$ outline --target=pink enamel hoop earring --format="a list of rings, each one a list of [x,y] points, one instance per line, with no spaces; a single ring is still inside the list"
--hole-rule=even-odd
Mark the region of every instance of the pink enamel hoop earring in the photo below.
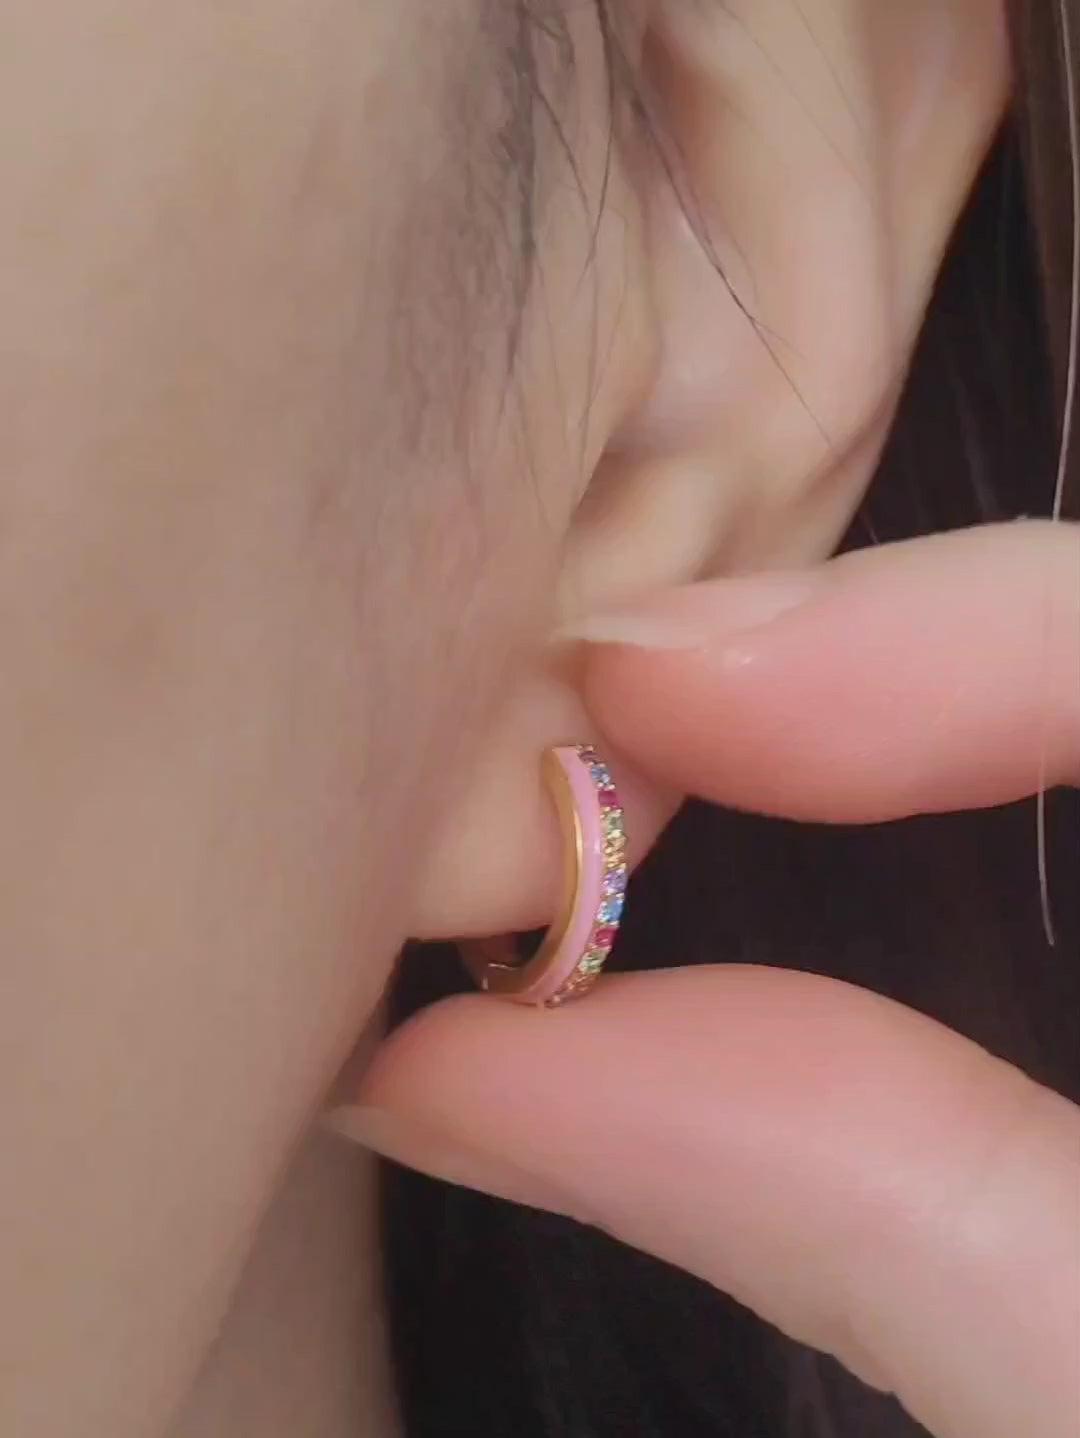
[[[565,854],[562,904],[537,953],[527,961],[517,958],[511,936],[467,942],[460,947],[466,961],[484,991],[515,1002],[553,1008],[590,990],[610,954],[621,922],[628,876],[624,816],[609,769],[591,746],[566,746],[547,750],[543,758],[542,773],[559,815]]]

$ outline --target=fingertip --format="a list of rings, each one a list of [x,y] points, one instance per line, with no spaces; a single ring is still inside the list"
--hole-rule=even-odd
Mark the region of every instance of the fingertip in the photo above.
[[[1077,1114],[1065,1101],[1046,1102],[1030,1080],[924,1017],[857,989],[808,975],[726,967],[616,976],[564,1011],[535,1013],[481,998],[433,1009],[392,1041],[361,1098],[389,1110],[426,1144],[404,1159],[513,1199],[580,1217],[719,1286],[800,1341],[822,1348],[899,1395],[916,1417],[941,1433],[1059,1432],[1077,1358],[1065,1352],[1075,1315]]]
[[[782,607],[769,621],[747,627],[741,620],[743,586],[761,581],[720,580],[659,600],[664,615],[674,610],[699,636],[695,646],[651,650],[644,644],[595,645],[586,667],[586,699],[597,721],[644,771],[700,795],[736,807],[806,820],[864,822],[1008,802],[1048,784],[1080,780],[1080,529],[1034,522],[963,531],[849,555],[826,566],[798,603]]]

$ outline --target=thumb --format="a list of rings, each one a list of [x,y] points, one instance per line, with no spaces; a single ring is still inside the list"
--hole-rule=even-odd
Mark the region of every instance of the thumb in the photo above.
[[[940,1438],[1067,1438],[1080,1418],[1080,1115],[1072,1106],[941,1026],[863,991],[811,976],[728,966],[613,977],[584,1002],[554,1016],[471,997],[427,1010],[388,1040],[362,1085],[357,1108],[336,1111],[335,1126],[400,1161],[447,1179],[576,1216],[709,1280],[794,1337],[833,1354],[867,1381],[895,1392],[912,1414]]]

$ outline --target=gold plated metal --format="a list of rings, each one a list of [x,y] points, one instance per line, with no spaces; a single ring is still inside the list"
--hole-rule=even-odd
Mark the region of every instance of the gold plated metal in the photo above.
[[[495,995],[523,998],[548,969],[563,942],[579,904],[583,861],[583,843],[582,826],[573,790],[564,767],[554,750],[546,750],[543,756],[541,767],[542,778],[555,807],[562,839],[563,869],[560,900],[556,916],[536,953],[526,961],[516,956],[513,936],[501,936],[464,942],[459,945],[462,955],[481,988]]]

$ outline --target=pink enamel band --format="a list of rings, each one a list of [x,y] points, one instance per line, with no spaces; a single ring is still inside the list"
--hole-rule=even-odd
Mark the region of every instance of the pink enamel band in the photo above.
[[[545,751],[542,772],[560,819],[565,857],[561,908],[536,954],[530,960],[517,959],[511,937],[482,940],[462,944],[462,953],[484,991],[520,1003],[553,1008],[586,992],[594,984],[615,942],[622,916],[627,880],[625,822],[609,769],[590,746],[566,746]]]

